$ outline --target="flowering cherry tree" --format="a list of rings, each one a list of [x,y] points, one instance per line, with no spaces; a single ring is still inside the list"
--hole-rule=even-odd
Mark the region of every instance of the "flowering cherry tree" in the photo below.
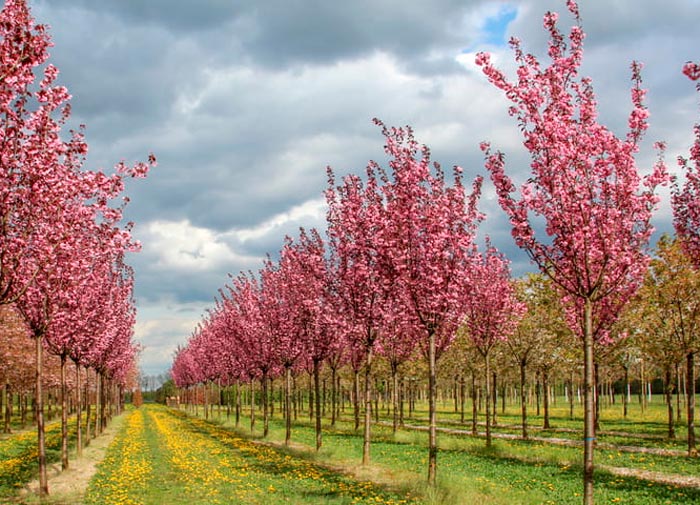
[[[517,299],[514,285],[511,280],[508,260],[487,242],[487,248],[479,260],[473,262],[470,276],[471,293],[467,301],[468,308],[464,317],[465,328],[473,344],[484,359],[485,368],[486,402],[486,445],[491,446],[491,414],[490,410],[491,384],[490,354],[495,344],[500,341],[505,341],[515,330],[526,309],[525,305]]]
[[[690,151],[689,158],[679,157],[678,163],[685,173],[685,182],[680,188],[675,181],[672,187],[672,205],[674,217],[674,225],[681,244],[696,269],[700,267],[700,124],[695,124],[694,129],[695,139]],[[695,371],[695,355],[700,351],[697,338],[694,346],[686,346],[686,356],[687,388],[689,392],[687,408],[688,426],[689,454],[697,454],[694,438],[695,397],[693,393],[696,376]],[[700,64],[689,62],[683,67],[683,73],[690,79],[694,81],[700,80]],[[700,82],[695,87],[700,93]]]
[[[358,405],[359,395],[358,372],[363,362],[365,370],[365,384],[364,397],[365,409],[363,455],[362,462],[366,466],[370,461],[371,420],[370,416],[371,396],[370,374],[385,300],[389,283],[386,277],[386,271],[380,257],[385,246],[376,240],[380,237],[382,204],[381,196],[377,191],[378,182],[371,164],[367,171],[367,182],[363,183],[358,175],[347,175],[337,187],[332,169],[328,169],[329,186],[326,192],[329,245],[332,259],[330,270],[334,285],[333,290],[337,295],[336,300],[341,306],[335,313],[342,316],[337,325],[349,351],[355,372],[356,428],[359,414]]]
[[[280,273],[283,278],[285,305],[291,325],[290,334],[299,337],[292,352],[305,355],[311,362],[314,381],[316,448],[318,451],[322,444],[320,371],[321,365],[333,350],[337,337],[334,314],[329,291],[329,283],[324,241],[315,228],[308,232],[301,228],[297,242],[287,238],[280,260]],[[287,436],[285,440],[288,444],[291,419],[287,393]],[[290,390],[291,370],[287,369],[286,390]]]
[[[594,314],[609,322],[640,284],[648,263],[647,247],[652,230],[650,219],[658,200],[654,189],[668,179],[661,161],[644,180],[639,176],[634,158],[640,140],[647,127],[648,112],[644,106],[638,63],[633,65],[632,111],[628,117],[629,131],[624,139],[619,138],[597,121],[597,106],[590,78],[579,78],[584,38],[577,2],[568,0],[566,5],[576,21],[567,38],[557,28],[557,13],[548,12],[544,18],[544,25],[550,36],[549,49],[550,65],[545,68],[535,56],[524,52],[518,39],[510,39],[517,65],[517,81],[512,82],[492,64],[488,53],[478,53],[476,61],[490,82],[503,91],[512,104],[510,114],[516,117],[524,137],[524,145],[532,155],[532,177],[521,187],[519,199],[514,196],[515,186],[505,172],[505,159],[502,153],[492,151],[488,143],[481,144],[486,156],[486,166],[496,187],[500,205],[509,216],[515,241],[558,287],[567,305],[569,326],[581,337],[584,351],[584,503],[593,503],[593,451],[595,436],[593,417],[593,355],[594,337],[604,341],[607,335],[604,327],[594,336]],[[544,223],[544,237],[533,223],[538,220]]]
[[[380,215],[380,234],[374,240],[390,289],[403,292],[398,299],[405,301],[405,305],[391,307],[394,317],[404,317],[404,324],[413,325],[414,331],[405,332],[406,339],[418,335],[417,341],[427,359],[429,374],[429,440],[428,483],[435,486],[437,463],[437,423],[436,410],[437,388],[437,360],[452,342],[461,323],[472,288],[470,274],[476,251],[474,240],[476,229],[482,217],[477,208],[482,179],[478,176],[473,183],[472,193],[468,193],[462,183],[462,168],[454,167],[452,186],[448,184],[444,172],[438,164],[431,162],[429,149],[415,141],[411,128],[387,128],[380,121],[374,120],[382,129],[386,141],[385,151],[390,157],[389,172],[374,162],[373,167],[382,182],[380,190],[384,202]]]

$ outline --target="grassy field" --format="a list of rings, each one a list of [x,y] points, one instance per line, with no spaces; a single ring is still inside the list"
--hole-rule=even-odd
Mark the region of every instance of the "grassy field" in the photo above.
[[[248,417],[242,416],[239,428],[233,427],[233,417],[215,410],[209,421],[184,412],[150,404],[127,412],[120,429],[84,496],[83,504],[186,504],[247,503],[400,504],[577,504],[581,502],[581,447],[561,445],[562,442],[577,443],[581,437],[581,412],[575,412],[574,420],[568,418],[568,407],[561,403],[551,411],[551,430],[541,430],[542,418],[530,417],[532,441],[497,437],[488,449],[483,438],[470,436],[471,422],[462,425],[450,406],[443,404],[439,417],[440,427],[456,433],[439,433],[438,486],[434,489],[426,487],[427,455],[426,413],[423,404],[395,435],[387,424],[374,425],[370,466],[362,467],[362,429],[356,432],[348,410],[334,428],[324,419],[323,447],[318,453],[314,450],[315,434],[307,415],[299,417],[293,428],[291,448],[284,447],[284,423],[278,414],[270,421],[270,435],[261,439],[262,421],[258,416],[256,431],[250,433]],[[690,486],[680,483],[682,476],[700,477],[700,458],[685,457],[684,427],[677,427],[677,440],[666,439],[665,405],[653,402],[644,412],[633,403],[627,420],[622,418],[620,405],[604,408],[596,458],[595,503],[660,504],[700,503],[700,485]],[[10,447],[24,447],[22,454],[31,454],[31,436],[19,434],[3,438],[0,448],[0,471],[14,459]],[[519,435],[519,411],[514,406],[499,414],[496,436]],[[31,472],[27,470],[0,482],[0,496],[10,497]],[[642,450],[665,450],[666,454],[650,454]]]
[[[370,470],[361,468],[362,436],[347,416],[333,428],[324,425],[324,445],[317,455],[314,450],[315,436],[310,422],[297,420],[291,438],[300,449],[297,455],[363,475],[371,474],[378,481],[403,483],[427,503],[551,504],[581,503],[581,448],[547,443],[545,439],[564,439],[575,443],[581,440],[582,414],[578,408],[570,420],[568,406],[561,401],[550,412],[551,430],[541,430],[542,417],[530,416],[530,435],[539,440],[495,439],[492,447],[487,449],[483,438],[462,434],[439,433],[438,486],[435,491],[424,486],[427,470],[427,433],[405,428],[394,435],[390,426],[373,426],[372,463]],[[666,407],[658,399],[642,411],[639,405],[630,404],[628,419],[623,418],[621,405],[603,408],[599,443],[603,446],[610,444],[616,447],[596,449],[596,502],[602,503],[656,504],[700,503],[700,489],[673,483],[677,476],[700,476],[700,458],[690,458],[683,455],[664,455],[635,452],[627,446],[685,452],[685,427],[677,427],[677,439],[666,439]],[[499,414],[495,434],[519,434],[520,413],[517,407],[511,407]],[[461,425],[457,414],[444,403],[439,416],[440,427],[470,432],[471,422]],[[272,419],[268,441],[282,445],[285,436],[282,419]],[[405,425],[418,427],[427,425],[427,413],[420,404],[412,419],[405,419]],[[618,467],[647,476],[654,471],[654,479],[615,475]],[[250,435],[247,418],[243,416],[239,433],[259,438],[259,430]],[[211,421],[230,427],[232,420],[215,414]],[[657,482],[667,478],[671,483]],[[262,429],[259,419],[256,427]]]

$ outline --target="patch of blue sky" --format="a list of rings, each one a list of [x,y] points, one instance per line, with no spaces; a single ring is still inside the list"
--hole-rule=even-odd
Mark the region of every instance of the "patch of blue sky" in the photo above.
[[[515,5],[507,3],[500,3],[496,9],[491,8],[488,13],[480,24],[477,45],[480,46],[502,47],[507,45],[509,38],[507,34],[508,26],[517,16],[518,10]],[[465,52],[470,52],[473,48],[465,50]]]
[[[504,4],[494,16],[487,17],[482,28],[483,37],[482,41],[490,45],[497,46],[503,46],[507,44],[508,40],[506,35],[508,26],[516,17],[518,12],[514,5]]]

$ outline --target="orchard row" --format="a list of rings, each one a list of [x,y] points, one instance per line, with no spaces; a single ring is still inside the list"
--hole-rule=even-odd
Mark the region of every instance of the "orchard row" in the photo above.
[[[543,298],[535,286],[511,282],[508,260],[488,243],[481,249],[474,236],[482,216],[477,209],[482,179],[476,178],[467,192],[460,167],[455,168],[451,181],[437,164],[431,164],[429,149],[417,143],[410,128],[387,128],[380,121],[390,162],[387,169],[371,161],[364,175],[352,174],[337,182],[331,169],[326,197],[328,205],[326,239],[318,232],[301,230],[298,238],[287,238],[277,261],[268,259],[256,276],[250,273],[234,276],[173,363],[172,376],[181,388],[213,381],[261,381],[264,406],[269,377],[284,376],[286,384],[287,442],[290,437],[290,384],[293,371],[305,368],[312,370],[318,402],[319,368],[349,366],[356,374],[364,372],[365,436],[363,463],[369,463],[372,366],[378,354],[390,364],[395,393],[397,370],[413,357],[422,354],[427,369],[429,413],[428,482],[435,484],[437,461],[436,426],[436,378],[441,358],[461,339],[474,349],[483,363],[485,394],[490,397],[491,355],[498,343],[514,341],[514,335],[548,335],[566,331],[578,338],[579,351],[571,354],[581,375],[584,409],[583,503],[593,503],[593,456],[595,440],[595,370],[606,351],[626,334],[617,323],[621,313],[646,281],[650,291],[641,320],[661,322],[648,337],[662,350],[664,338],[674,339],[674,357],[661,350],[652,356],[672,369],[680,357],[687,361],[689,452],[694,455],[694,354],[698,349],[697,334],[688,324],[686,307],[696,307],[698,291],[683,299],[683,307],[668,309],[655,294],[678,279],[671,266],[650,269],[649,241],[652,231],[651,218],[659,199],[656,189],[670,180],[661,152],[649,176],[641,177],[634,157],[648,124],[639,64],[632,64],[631,109],[626,137],[620,138],[597,121],[597,105],[590,79],[580,76],[584,35],[576,1],[569,0],[566,5],[575,22],[568,36],[558,29],[556,13],[545,14],[544,25],[549,34],[548,66],[523,51],[519,40],[512,39],[518,78],[513,82],[491,63],[489,54],[477,54],[476,62],[490,82],[512,102],[510,113],[516,119],[531,157],[532,175],[518,193],[506,169],[504,156],[484,141],[481,146],[500,204],[510,220],[515,243],[526,251],[548,281],[545,289],[555,293],[549,312],[541,313]],[[700,231],[700,133],[698,129],[690,160],[680,160],[687,176],[683,187],[674,182],[672,202],[679,242],[686,256],[680,264],[700,266],[698,235]],[[564,348],[533,343],[528,353],[564,352]],[[700,68],[690,62],[683,71],[691,80],[700,78]],[[316,406],[317,447],[322,444],[320,414]],[[487,444],[490,440],[490,411],[486,401]],[[686,268],[687,283],[694,283],[694,270]],[[560,312],[560,329],[550,314]],[[642,329],[634,325],[626,331],[633,335]]]
[[[69,94],[66,88],[56,84],[58,69],[47,62],[51,42],[45,26],[35,24],[24,0],[6,0],[0,15],[0,305],[0,383],[5,394],[25,392],[28,381],[33,381],[37,427],[41,494],[47,493],[43,389],[53,381],[60,383],[63,415],[62,438],[63,468],[67,468],[67,361],[72,361],[77,368],[75,391],[81,392],[81,369],[92,369],[100,376],[99,383],[125,384],[136,365],[137,347],[132,339],[135,314],[133,298],[133,271],[124,261],[125,253],[139,249],[130,232],[131,225],[120,224],[127,198],[123,196],[125,178],[144,177],[155,159],[129,167],[120,162],[113,174],[84,170],[82,165],[88,150],[82,131],[71,131],[68,141],[61,138],[61,132],[70,116]],[[44,372],[45,351],[56,357],[55,376]],[[34,370],[30,372],[25,366],[29,349],[33,349]]]

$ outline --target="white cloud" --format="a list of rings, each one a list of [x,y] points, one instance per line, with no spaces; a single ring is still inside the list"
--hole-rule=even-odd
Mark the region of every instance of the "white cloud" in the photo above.
[[[297,223],[300,225],[311,222],[316,222],[323,219],[326,213],[326,203],[324,199],[320,198],[305,202],[286,211],[275,215],[271,218],[254,227],[236,230],[227,233],[227,235],[243,243],[261,238],[274,233],[291,223]]]
[[[138,315],[138,320],[135,326],[135,340],[140,343],[143,347],[140,357],[141,366],[146,374],[154,374],[162,372],[169,366],[178,345],[184,345],[204,313],[206,306],[201,303],[177,303],[170,301],[162,301],[157,304],[139,308]]]
[[[209,229],[194,226],[188,220],[174,221],[159,220],[150,222],[145,226],[144,253],[148,255],[155,255],[157,259],[155,267],[165,270],[172,269],[179,270],[202,271],[215,269],[225,265],[240,263],[250,259],[236,253],[221,239],[221,235]]]

